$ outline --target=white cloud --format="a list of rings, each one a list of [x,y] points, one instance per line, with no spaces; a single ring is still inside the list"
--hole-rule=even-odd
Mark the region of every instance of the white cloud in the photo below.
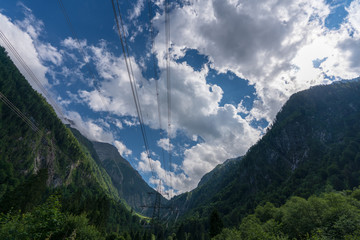
[[[130,120],[126,119],[123,120],[123,121],[125,125],[130,127],[137,126],[140,124],[138,120],[135,118],[134,118]]]
[[[359,76],[359,20],[357,15],[359,8],[359,1],[354,1],[348,9],[349,16],[339,30],[329,30],[324,27],[324,20],[330,12],[329,7],[322,1],[299,0],[289,1],[246,1],[194,0],[183,6],[172,9],[171,20],[172,58],[170,62],[172,103],[171,108],[171,130],[170,137],[174,138],[180,131],[193,140],[203,139],[203,141],[183,151],[184,161],[171,171],[159,161],[151,159],[156,175],[167,187],[171,185],[177,193],[189,190],[196,186],[202,176],[224,160],[244,154],[247,150],[261,135],[261,130],[252,128],[249,122],[264,118],[271,122],[280,108],[293,93],[313,85],[329,82],[324,75],[334,76],[343,78]],[[107,46],[107,42],[103,40],[97,45],[90,45],[84,40],[80,44],[86,53],[86,61],[94,61],[97,72],[104,81],[98,84],[99,90],[78,90],[79,102],[85,102],[94,111],[105,111],[126,118],[116,124],[119,128],[138,125],[137,114],[129,81],[128,74],[123,57],[115,55]],[[206,79],[209,73],[209,66],[205,66],[198,72],[185,63],[178,63],[174,60],[184,56],[186,49],[196,49],[210,59],[211,67],[220,72],[230,71],[254,84],[256,91],[256,99],[251,110],[247,110],[242,103],[219,105],[224,93],[218,85],[208,83]],[[159,128],[155,83],[153,79],[146,80],[134,58],[130,56],[144,120],[145,124],[155,129]],[[158,59],[160,73],[158,81],[161,117],[161,124],[167,132],[168,121],[167,90],[165,64],[165,39],[163,16],[157,14],[154,23],[159,32],[155,40],[155,52]],[[102,129],[98,122],[91,120],[81,121],[83,126],[88,129],[88,136],[114,141],[114,137]],[[62,43],[68,49],[81,51],[75,40],[67,37]],[[142,154],[137,169],[148,173],[150,169],[148,161]],[[138,11],[134,11],[133,18],[138,17],[143,7],[143,1],[139,0],[135,7]],[[165,149],[170,149],[164,138],[158,141],[159,146]],[[317,59],[325,59],[318,68],[314,68],[313,63]],[[130,153],[117,141],[123,154]],[[246,119],[241,118],[239,113],[249,114]],[[61,61],[53,56],[53,62]]]
[[[351,27],[354,31],[355,36],[358,38],[360,34],[360,17],[359,13],[360,7],[360,2],[359,0],[355,0],[350,4],[349,8],[345,9],[347,10],[349,14],[348,17],[348,21]]]
[[[130,13],[129,20],[133,20],[139,17],[144,8],[144,0],[138,0],[136,4]]]
[[[27,66],[35,76],[37,81],[39,81],[48,91],[51,87],[47,78],[46,77],[46,73],[53,77],[54,73],[51,64],[56,65],[60,65],[62,62],[62,55],[56,48],[49,43],[45,43],[37,38],[43,33],[44,23],[40,20],[36,19],[31,10],[21,3],[18,5],[21,6],[24,12],[25,17],[22,21],[18,20],[14,21],[1,13],[0,14],[0,28],[2,32]],[[28,73],[17,59],[8,46],[0,39],[0,44],[5,48],[13,62],[35,90],[36,90],[42,94],[47,98],[49,97],[53,98],[48,100],[51,104],[55,104],[54,108],[62,111],[54,99],[58,99],[51,94],[47,96],[43,93],[34,81],[32,76]],[[56,80],[54,80],[54,84],[56,84]]]
[[[196,49],[202,54],[208,56],[214,68],[221,72],[233,71],[237,76],[248,79],[255,86],[259,100],[255,106],[260,108],[253,111],[255,117],[259,119],[265,117],[268,121],[272,120],[279,109],[291,94],[304,88],[304,85],[298,86],[297,82],[293,87],[292,79],[286,76],[292,72],[291,60],[296,56],[299,49],[318,37],[323,30],[322,23],[331,10],[321,1],[300,0],[294,1],[226,1],[216,0],[210,1],[200,0],[193,1],[181,8],[175,8],[171,14],[171,29],[177,29],[171,32],[173,48],[189,48]],[[158,56],[161,60],[164,55],[164,41],[163,18],[159,17],[155,24],[159,30],[158,40],[156,43]],[[290,86],[284,86],[283,74],[290,80]],[[254,111],[258,113],[262,112],[261,116],[256,115]]]
[[[26,16],[22,21],[17,20],[16,22],[15,20],[16,25],[18,26],[26,32],[34,39],[38,39],[39,36],[43,30],[44,24],[41,20],[36,19],[34,15],[32,14],[32,10],[27,7],[22,3],[18,3],[18,6],[20,6]]]
[[[71,104],[71,100],[67,99],[63,99],[59,96],[58,95],[57,101],[63,106],[69,106],[67,105]]]
[[[32,11],[23,4],[19,3],[18,5],[22,7],[23,11],[24,11],[25,17],[22,21],[17,20],[15,23],[20,29],[30,35],[32,39],[38,55],[42,61],[48,61],[56,65],[60,65],[62,62],[62,54],[53,46],[49,43],[45,43],[39,40],[39,36],[44,33],[44,23],[33,15]]]
[[[177,174],[168,170],[164,170],[168,167],[162,166],[160,161],[152,159],[147,156],[146,152],[142,152],[141,155],[140,160],[138,163],[137,169],[142,172],[153,173],[149,181],[149,182],[157,186],[158,188],[159,180],[162,182],[161,191],[164,197],[170,198],[174,196],[174,193],[178,194],[182,192],[173,189],[177,189],[176,186],[182,186],[189,182],[189,178],[183,173]],[[166,189],[164,185],[167,185]]]
[[[242,101],[238,104],[237,109],[237,111],[240,113],[248,114],[249,112],[243,104],[243,100],[240,100]]]
[[[146,152],[142,152],[140,156],[140,160],[138,164],[138,170],[145,172],[150,172],[155,173],[156,171],[154,167],[154,165],[158,165],[161,166],[161,164],[159,161],[155,161],[148,157],[148,155]],[[161,176],[165,175],[163,170],[161,167],[157,169],[161,170],[159,172],[158,170],[158,175],[162,175]]]
[[[40,44],[37,46],[37,50],[40,57],[43,61],[47,61],[51,62],[56,65],[60,65],[62,62],[62,56],[57,49],[50,44],[48,43],[43,43],[45,44]]]
[[[94,111],[102,111],[106,110],[106,108],[110,103],[110,99],[105,97],[106,96],[102,95],[101,94],[99,91],[95,90],[91,92],[90,92],[83,90],[84,91],[79,91],[79,95],[84,101],[88,102],[88,103]]]
[[[115,140],[114,143],[115,146],[118,150],[121,156],[128,156],[132,154],[132,150],[128,149],[121,141]]]
[[[157,145],[163,149],[169,152],[171,150],[175,147],[173,146],[175,145],[171,144],[170,140],[169,142],[169,138],[163,138],[157,141]]]
[[[183,170],[176,173],[158,173],[163,176],[171,175],[174,180],[174,191],[187,191],[197,184],[203,174],[228,158],[244,154],[249,146],[259,138],[260,131],[253,129],[246,120],[242,119],[238,114],[239,112],[235,106],[231,105],[219,106],[223,93],[219,86],[206,83],[209,68],[205,67],[200,71],[196,71],[185,63],[178,63],[171,61],[172,91],[171,95],[173,104],[171,106],[171,138],[175,137],[178,131],[182,131],[191,139],[196,139],[200,136],[205,142],[183,152],[185,156],[184,164],[178,166]],[[133,126],[137,117],[127,73],[123,58],[114,56],[109,51],[103,41],[99,46],[88,46],[93,52],[97,69],[100,75],[105,79],[100,86],[100,91],[79,90],[79,96],[95,111],[109,111],[120,116],[125,116],[131,118],[122,119],[122,123],[128,126]],[[138,94],[140,101],[144,123],[155,129],[159,128],[155,83],[153,79],[148,81],[143,78],[139,68],[131,57],[135,77],[137,81]],[[162,126],[168,126],[167,112],[168,108],[167,103],[167,95],[166,74],[163,68],[160,64],[161,72],[158,82]],[[165,144],[165,139],[161,139],[157,144],[167,150],[169,146]],[[139,170],[146,171],[146,166],[143,161],[139,166]],[[157,162],[153,163],[160,170],[163,166]],[[167,186],[171,183],[161,178]],[[206,167],[201,166],[207,161]],[[205,154],[204,148],[209,152]]]
[[[115,119],[115,126],[119,128],[119,129],[123,129],[123,125],[121,121],[117,119]]]
[[[93,120],[89,119],[87,120],[82,118],[79,113],[71,111],[68,111],[66,117],[76,124],[71,126],[77,129],[86,137],[90,140],[95,141],[111,143],[114,142],[114,138],[113,134],[109,131],[104,130],[104,127],[102,127]],[[101,124],[101,119],[100,122]]]
[[[69,37],[65,39],[60,43],[63,45],[63,46],[71,50],[78,49],[76,50],[81,50],[87,46],[87,41],[85,40],[78,40],[71,38],[73,37]]]
[[[201,136],[204,142],[184,151],[185,158],[181,167],[186,179],[175,186],[177,190],[182,191],[193,188],[202,175],[227,158],[242,155],[259,137],[261,132],[250,127],[249,122],[263,118],[271,122],[281,107],[293,93],[307,88],[311,86],[330,82],[324,75],[334,76],[338,78],[351,78],[359,76],[360,49],[358,36],[359,30],[359,0],[353,1],[348,9],[349,13],[346,24],[336,31],[331,31],[325,28],[324,21],[330,12],[329,6],[322,1],[301,0],[287,1],[248,1],[194,0],[183,6],[174,8],[171,13],[171,58],[176,59],[183,57],[186,49],[196,49],[210,58],[211,66],[220,72],[232,71],[239,77],[248,79],[255,87],[257,97],[251,110],[247,111],[240,101],[236,109],[233,105],[218,106],[223,94],[222,89],[215,85],[209,85],[206,81],[207,71],[206,67],[197,74],[187,65],[171,62],[172,100],[177,103],[172,108],[172,128],[185,131],[190,136]],[[164,16],[158,15],[155,19],[155,26],[159,32],[156,38],[155,51],[163,74],[165,63],[165,47]],[[314,67],[312,62],[317,59],[325,59],[318,69]],[[159,83],[161,92],[165,86],[161,81],[165,77],[161,74]],[[238,113],[250,114],[245,120],[239,117]],[[161,102],[166,102],[165,97],[160,95]],[[167,113],[163,105],[161,111]],[[167,126],[165,120],[163,126]]]
[[[18,26],[13,23],[9,18],[4,15],[0,13],[0,28],[7,38],[17,51],[22,58],[37,77],[43,85],[49,85],[45,75],[48,70],[41,62],[37,51],[32,38],[30,34],[24,31]],[[39,91],[39,90],[28,74],[12,53],[7,47],[4,42],[0,40],[0,44],[6,49],[9,55],[17,67],[20,71],[26,78],[33,87]]]

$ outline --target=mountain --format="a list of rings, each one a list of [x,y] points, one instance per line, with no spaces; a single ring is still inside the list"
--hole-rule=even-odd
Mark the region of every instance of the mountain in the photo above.
[[[155,200],[155,195],[158,193],[146,183],[138,172],[131,166],[129,162],[120,155],[116,147],[108,143],[96,142],[91,141],[84,136],[76,129],[69,126],[70,129],[79,142],[84,146],[94,160],[101,166],[111,178],[111,180],[118,193],[120,198],[124,199],[127,204],[134,210],[144,215],[151,217],[153,212],[153,207]],[[161,203],[165,204],[168,200],[161,196]]]
[[[64,229],[59,226],[52,225],[51,231],[47,233],[46,237],[62,233],[63,238],[68,237],[81,225],[86,229],[87,222],[95,227],[88,228],[89,232],[101,231],[103,235],[120,229],[124,232],[130,229],[134,232],[143,230],[140,226],[140,219],[121,202],[118,192],[104,168],[94,159],[86,147],[79,143],[72,133],[61,121],[57,116],[55,112],[42,96],[35,91],[21,74],[7,55],[5,49],[0,47],[0,90],[1,94],[0,109],[0,212],[6,215],[0,214],[0,235],[6,239],[19,239],[10,234],[21,231],[14,224],[28,216],[37,221],[36,226],[28,225],[33,231],[37,225],[42,232],[41,226],[45,226],[50,219],[35,219],[43,213],[60,213],[65,215],[61,219],[68,219],[69,222],[63,222]],[[16,114],[15,107],[25,115]],[[4,226],[9,226],[13,226],[16,232]],[[6,98],[12,103],[10,108]],[[81,238],[81,232],[77,232],[77,236]],[[27,230],[22,228],[24,235]],[[51,211],[50,206],[54,206]],[[46,239],[42,237],[38,239]]]
[[[155,203],[155,195],[158,193],[146,183],[138,172],[130,165],[128,161],[123,158],[119,153],[117,149],[113,145],[106,143],[97,142],[93,142],[94,149],[98,155],[103,167],[106,169],[119,193],[120,197],[124,198],[127,203],[136,211],[140,212],[148,216],[151,216],[153,209],[151,206]],[[166,204],[167,200],[161,196],[161,202]],[[143,206],[149,206],[147,207],[141,207]]]
[[[224,162],[225,163],[219,164],[211,171],[203,176],[198,184],[197,188],[199,188],[204,185],[214,185],[214,182],[216,182],[225,175],[226,175],[228,171],[229,171],[235,166],[236,166],[239,161],[241,161],[242,157],[238,157],[238,158],[229,159]]]
[[[209,231],[214,236],[222,226],[229,227],[239,226],[249,230],[248,234],[275,227],[280,218],[277,213],[284,214],[280,220],[285,224],[290,224],[286,234],[294,233],[292,227],[297,228],[297,216],[303,216],[303,206],[314,206],[329,210],[321,220],[327,220],[341,211],[343,203],[347,211],[337,215],[342,217],[333,221],[338,225],[320,225],[324,231],[331,229],[346,231],[355,222],[358,226],[360,213],[357,202],[360,198],[359,190],[347,191],[360,185],[360,80],[354,80],[316,87],[294,94],[283,107],[267,132],[244,156],[227,161],[203,177],[197,188],[174,198],[166,204],[173,210],[160,212],[167,219],[173,219],[169,224],[177,239],[209,239]],[[6,54],[4,48],[0,49],[0,239],[29,239],[33,238],[42,239],[68,239],[76,237],[82,239],[142,239],[151,239],[139,224],[147,222],[122,203],[121,198],[130,195],[129,202],[139,203],[147,200],[144,193],[148,190],[142,183],[141,178],[119,154],[113,146],[100,143],[92,143],[77,136],[76,131],[72,132],[62,123],[52,108],[41,95],[34,91]],[[299,225],[307,227],[313,224],[314,216],[310,214],[305,223]],[[7,98],[25,115],[19,117],[14,107],[9,108]],[[318,199],[307,197],[331,192]],[[297,230],[295,237],[303,237],[305,232]],[[340,196],[330,193],[343,190]],[[132,192],[126,186],[131,186],[137,190]],[[350,215],[352,222],[347,224]]]
[[[332,189],[338,190],[351,189],[360,185],[360,81],[358,79],[353,81],[341,82],[323,86],[318,86],[293,94],[277,115],[273,124],[262,138],[255,145],[250,148],[244,157],[221,175],[214,176],[214,180],[204,179],[195,190],[176,197],[169,203],[178,208],[183,215],[177,225],[181,227],[185,232],[191,232],[194,237],[198,233],[198,229],[207,228],[207,220],[214,208],[219,212],[226,226],[237,226],[243,217],[252,212],[258,204],[269,202],[279,206],[292,196],[297,196],[306,198],[313,194],[317,194]]]
[[[205,203],[206,199],[208,199],[210,194],[214,193],[219,192],[226,186],[226,182],[222,181],[227,174],[231,173],[233,168],[237,166],[243,157],[236,158],[227,160],[222,164],[217,165],[213,170],[203,176],[200,181],[198,185],[195,189],[188,193],[182,194],[173,198],[168,204],[173,207],[177,209],[177,211],[180,215],[185,213],[190,210],[197,207],[197,206]],[[167,217],[166,215],[163,217]]]

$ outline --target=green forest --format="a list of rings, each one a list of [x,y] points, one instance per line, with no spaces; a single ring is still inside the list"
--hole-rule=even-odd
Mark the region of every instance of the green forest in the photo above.
[[[229,228],[225,229],[213,239],[220,240],[245,239],[271,239],[275,240],[286,239],[324,239],[360,239],[360,190],[356,189],[352,191],[332,192],[324,193],[318,196],[312,196],[307,199],[299,197],[292,197],[283,205],[279,207],[275,207],[272,203],[268,202],[264,205],[260,205],[255,209],[254,213],[247,216],[243,219],[240,225],[235,228]]]

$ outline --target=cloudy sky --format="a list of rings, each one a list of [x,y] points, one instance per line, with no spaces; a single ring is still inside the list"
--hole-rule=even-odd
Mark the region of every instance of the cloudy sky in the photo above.
[[[71,25],[67,23],[58,1],[23,0],[19,1],[0,1],[0,29],[48,91],[66,118],[89,139],[113,144],[154,189],[161,178],[164,195],[170,196],[194,189],[203,175],[227,159],[243,155],[262,135],[291,94],[317,84],[329,84],[334,81],[360,77],[360,0],[185,0],[169,1],[170,39],[169,61],[167,61],[164,0],[119,1],[129,50],[129,56],[134,76],[150,153],[148,158],[144,142],[113,12],[111,0],[62,1]],[[10,55],[34,88],[39,89],[14,57]],[[167,62],[171,84],[167,85]],[[154,34],[153,45],[150,31],[151,27]],[[168,92],[172,103],[168,106]],[[0,45],[6,47],[1,39]]]

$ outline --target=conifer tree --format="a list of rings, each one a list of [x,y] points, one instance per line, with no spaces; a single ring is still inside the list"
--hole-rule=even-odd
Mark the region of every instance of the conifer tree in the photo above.
[[[215,208],[211,213],[209,221],[210,223],[210,231],[209,233],[211,238],[215,237],[217,235],[222,232],[223,227],[223,223],[219,214],[217,210]]]

